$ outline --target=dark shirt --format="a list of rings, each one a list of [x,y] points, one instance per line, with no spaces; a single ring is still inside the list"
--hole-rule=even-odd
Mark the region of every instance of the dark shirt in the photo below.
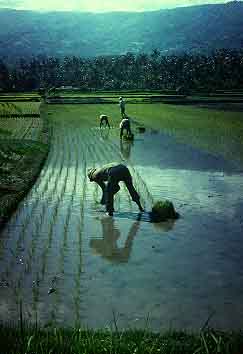
[[[117,182],[122,181],[130,174],[128,169],[125,165],[121,164],[114,163],[110,163],[110,164],[105,165],[102,167],[94,170],[92,174],[92,179],[96,182],[103,182],[108,181],[109,177],[113,177]]]

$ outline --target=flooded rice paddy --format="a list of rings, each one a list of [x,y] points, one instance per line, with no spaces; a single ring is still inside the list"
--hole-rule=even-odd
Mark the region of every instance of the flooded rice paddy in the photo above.
[[[82,126],[82,121],[73,123],[53,121],[53,138],[49,156],[37,182],[7,224],[0,237],[0,314],[3,321],[18,321],[21,302],[24,317],[33,323],[38,322],[46,326],[56,324],[63,326],[81,325],[97,328],[113,325],[115,316],[118,328],[143,327],[147,326],[152,329],[175,328],[200,329],[210,316],[210,325],[224,329],[243,328],[243,304],[242,300],[243,280],[243,213],[243,176],[239,168],[217,156],[213,156],[185,145],[176,143],[171,135],[163,135],[156,131],[147,131],[143,134],[136,133],[134,143],[118,141],[118,128],[100,130],[92,127]],[[90,183],[86,176],[87,168],[100,166],[113,161],[125,163],[130,169],[135,185],[148,212],[156,199],[169,198],[181,216],[178,220],[151,224],[147,213],[140,214],[123,185],[115,200],[115,211],[113,219],[104,215],[104,209],[99,203],[101,192],[95,183]]]

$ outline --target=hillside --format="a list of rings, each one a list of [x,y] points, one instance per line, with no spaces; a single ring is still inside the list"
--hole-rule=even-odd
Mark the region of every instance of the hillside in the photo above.
[[[149,52],[156,48],[165,53],[188,51],[210,51],[217,48],[241,48],[243,43],[243,2],[234,1],[224,4],[195,6],[150,12],[134,13],[117,12],[100,14],[76,12],[49,12],[45,13],[30,11],[24,11],[5,9],[0,9],[0,56],[9,61],[21,57],[29,57],[35,55],[65,56],[72,55],[87,57],[101,55],[115,55],[125,53],[129,51],[134,53]]]

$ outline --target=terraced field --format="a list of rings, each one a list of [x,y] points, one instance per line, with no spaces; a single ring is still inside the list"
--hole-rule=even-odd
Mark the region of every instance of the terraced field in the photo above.
[[[4,321],[17,321],[21,304],[25,318],[33,322],[39,322],[47,326],[53,323],[65,326],[77,324],[97,328],[111,325],[116,317],[119,328],[144,327],[148,324],[152,329],[169,328],[200,328],[211,314],[211,325],[220,328],[243,328],[243,307],[241,299],[243,279],[242,254],[242,205],[241,198],[243,187],[241,170],[221,156],[213,155],[187,144],[176,142],[172,133],[163,134],[158,130],[147,129],[144,134],[136,134],[134,143],[119,140],[118,119],[114,119],[111,130],[97,128],[97,118],[101,108],[95,105],[90,106],[90,114],[87,113],[87,106],[49,106],[48,111],[53,133],[51,148],[47,161],[36,183],[3,230],[0,239],[0,314]],[[150,211],[154,200],[165,198],[172,200],[181,216],[179,220],[154,224],[150,223],[147,212],[140,214],[123,185],[116,197],[114,218],[106,217],[103,208],[99,203],[101,193],[96,184],[90,183],[86,176],[88,168],[101,166],[112,161],[125,163],[129,168],[146,211]],[[102,109],[112,109],[103,105]]]
[[[23,102],[13,103],[9,102],[9,103],[0,104],[0,138],[23,139],[27,139],[38,140],[38,133],[41,129],[40,108],[40,102],[36,103],[30,102],[31,103]]]

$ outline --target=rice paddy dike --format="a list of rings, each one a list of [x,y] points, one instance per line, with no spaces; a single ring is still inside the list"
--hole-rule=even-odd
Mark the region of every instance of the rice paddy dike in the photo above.
[[[29,190],[35,181],[43,164],[48,152],[48,136],[47,121],[44,117],[44,113],[40,115],[42,109],[40,105],[40,98],[32,94],[30,102],[28,97],[20,95],[21,96],[13,96],[14,100],[7,95],[8,102],[5,97],[0,96],[0,228],[2,227],[19,202]]]
[[[157,103],[127,103],[127,114],[131,117],[135,140],[131,142],[118,140],[120,115],[118,104],[57,104],[53,102],[42,107],[52,132],[49,154],[41,172],[31,190],[21,202],[0,235],[0,297],[2,321],[18,323],[20,303],[24,318],[31,324],[43,326],[104,328],[114,323],[114,315],[119,330],[130,328],[141,329],[148,328],[154,331],[173,329],[200,330],[209,317],[211,326],[221,330],[238,330],[242,328],[243,308],[241,298],[243,277],[242,264],[242,180],[242,147],[243,123],[239,103],[224,109],[185,105]],[[123,185],[116,197],[114,218],[105,218],[103,207],[99,205],[100,191],[96,185],[87,181],[86,172],[89,167],[98,167],[113,160],[128,165],[146,211],[150,211],[155,201],[164,198],[171,200],[180,215],[179,220],[153,224],[149,222],[147,213],[140,215]],[[100,113],[110,116],[111,129],[98,129]],[[7,124],[0,129],[7,135]],[[27,128],[21,128],[23,137]]]

